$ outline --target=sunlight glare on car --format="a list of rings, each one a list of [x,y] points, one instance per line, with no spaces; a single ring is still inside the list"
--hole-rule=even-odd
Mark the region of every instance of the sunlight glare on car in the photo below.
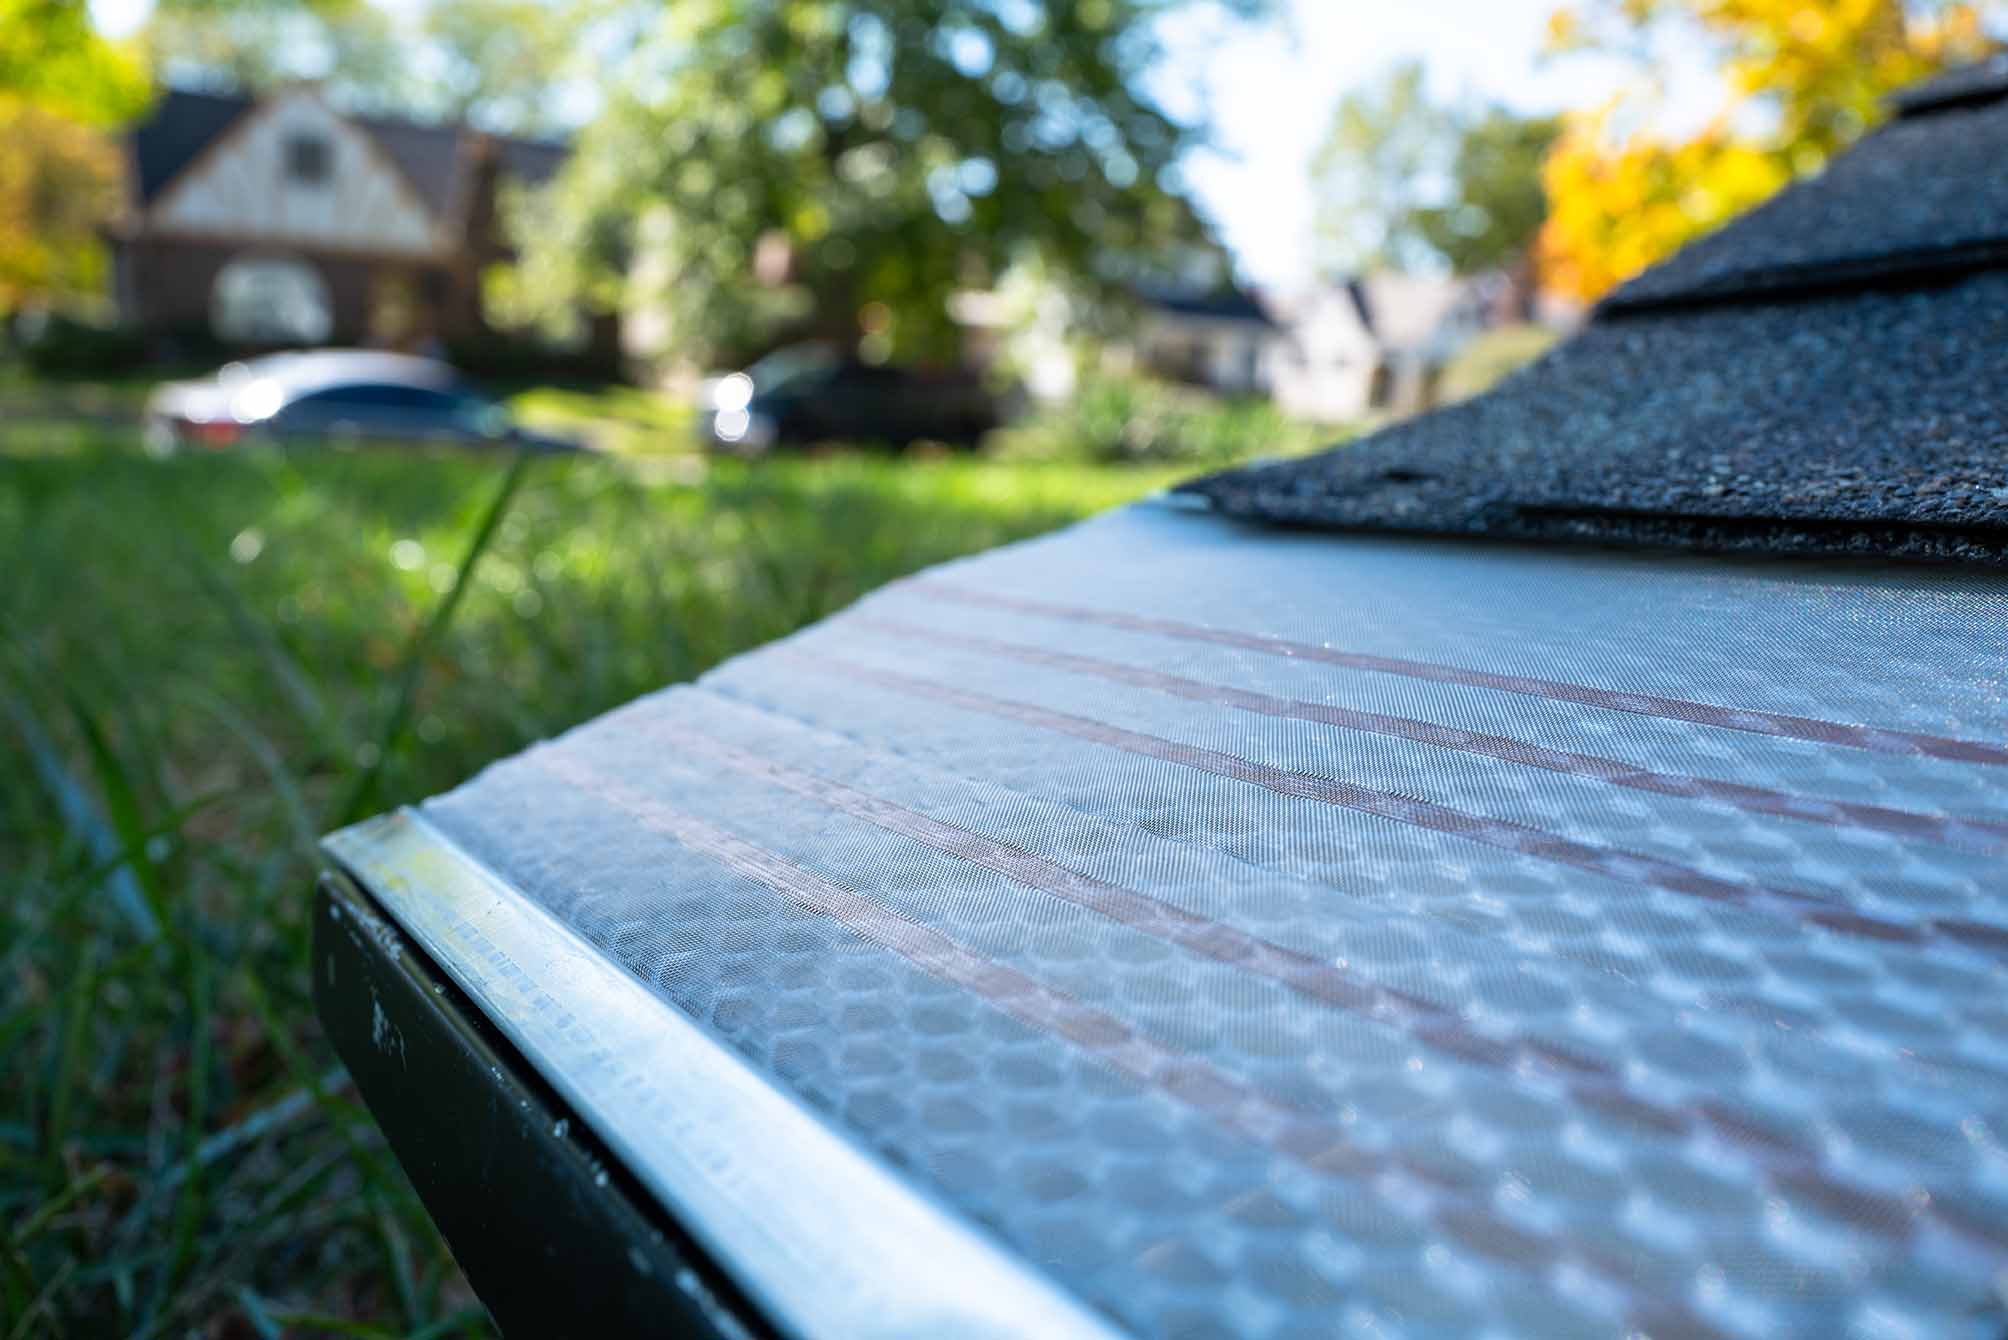
[[[250,383],[231,398],[231,416],[241,423],[248,423],[267,418],[277,412],[284,402],[284,391],[278,382],[269,378],[261,378]]]
[[[720,379],[713,393],[714,408],[724,414],[743,413],[751,404],[755,389],[752,379],[743,372],[734,372]]]

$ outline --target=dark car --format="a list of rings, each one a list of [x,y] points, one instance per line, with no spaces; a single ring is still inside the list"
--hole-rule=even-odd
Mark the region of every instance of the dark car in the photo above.
[[[145,442],[150,453],[166,455],[187,446],[222,449],[254,441],[388,441],[520,446],[549,450],[574,450],[576,443],[530,432],[516,425],[506,410],[471,387],[456,370],[437,360],[385,352],[328,350],[286,353],[228,364],[206,380],[165,383],[150,396],[145,413]]]
[[[819,345],[797,345],[779,350],[745,368],[705,384],[699,429],[712,447],[754,455],[781,445],[836,440],[904,445],[919,439],[970,444],[998,423],[998,407],[974,374],[960,370],[937,371],[861,362]]]

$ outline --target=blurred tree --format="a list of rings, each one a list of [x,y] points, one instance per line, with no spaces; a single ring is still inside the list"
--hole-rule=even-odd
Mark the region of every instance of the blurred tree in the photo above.
[[[0,93],[0,315],[27,306],[93,295],[103,291],[107,263],[98,231],[115,216],[121,201],[121,158],[114,140],[101,129],[57,113],[18,95]]]
[[[1335,110],[1333,123],[1312,165],[1322,263],[1335,274],[1350,275],[1376,268],[1427,268],[1441,257],[1416,226],[1417,215],[1449,206],[1459,123],[1458,113],[1429,99],[1422,62],[1412,61],[1395,67],[1380,79],[1343,97]]]
[[[1541,166],[1561,129],[1558,118],[1526,117],[1495,105],[1465,123],[1458,137],[1451,172],[1454,196],[1448,205],[1415,210],[1410,222],[1417,235],[1460,274],[1522,265],[1548,211]]]
[[[0,93],[28,100],[46,112],[88,124],[109,124],[134,114],[147,100],[145,68],[134,53],[105,40],[95,31],[85,0],[0,0]]]
[[[1158,50],[1154,21],[1184,0],[687,0],[663,10],[635,45],[601,115],[584,133],[557,189],[536,204],[520,286],[550,304],[580,298],[601,310],[638,305],[668,319],[676,346],[690,358],[721,358],[797,336],[817,336],[875,357],[948,355],[957,342],[945,301],[955,289],[989,283],[1014,260],[1035,256],[1089,294],[1110,294],[1143,263],[1174,269],[1206,241],[1194,213],[1177,191],[1175,161],[1200,131],[1173,121],[1136,90]]]
[[[571,77],[590,87],[592,71],[583,67],[590,44],[581,39],[595,21],[621,8],[623,0],[423,0],[388,5],[374,0],[158,0],[145,34],[156,64],[172,83],[256,92],[291,80],[313,79],[344,107],[435,120],[465,120],[502,133],[539,133],[565,128],[563,86]]]
[[[1428,97],[1422,64],[1410,61],[1342,100],[1312,169],[1324,265],[1335,274],[1354,274],[1381,266],[1412,270],[1444,266],[1463,274],[1521,263],[1546,213],[1540,166],[1559,128],[1552,118],[1525,118],[1505,108],[1435,103]]]
[[[1951,65],[1978,58],[1994,46],[1981,21],[1983,5],[1927,0],[1595,0],[1587,9],[1558,11],[1550,25],[1551,46],[1559,52],[1590,51],[1629,58],[1650,76],[1661,62],[1658,38],[1671,29],[1702,40],[1715,55],[1726,81],[1730,102],[1716,118],[1686,140],[1663,139],[1647,129],[1650,109],[1623,98],[1569,116],[1543,171],[1552,211],[1539,240],[1541,274],[1552,292],[1591,301],[1624,279],[1765,198],[1795,176],[1813,171],[1881,118],[1888,93]]]
[[[413,94],[431,111],[448,119],[470,121],[492,131],[517,134],[547,132],[565,127],[558,91],[585,52],[577,36],[603,6],[550,0],[434,0],[424,11],[420,26],[435,67]]]
[[[412,47],[387,12],[366,0],[157,0],[143,36],[155,68],[168,83],[254,93],[288,81],[315,80],[345,105],[375,111],[409,110],[414,85]]]
[[[25,304],[90,293],[102,286],[104,259],[97,231],[118,209],[119,157],[105,129],[138,113],[149,93],[144,67],[135,54],[98,36],[83,0],[0,0],[0,313]]]

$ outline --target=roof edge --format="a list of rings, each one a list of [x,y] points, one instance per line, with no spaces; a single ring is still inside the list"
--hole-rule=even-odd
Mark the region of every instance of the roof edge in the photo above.
[[[1621,287],[1592,308],[1592,319],[1599,320],[1717,307],[1815,300],[1869,290],[1940,286],[1989,270],[2008,268],[2008,236],[1796,266],[1734,271],[1671,294],[1627,297]]]
[[[1037,1269],[814,1113],[413,809],[401,809],[335,832],[322,839],[322,852],[351,876],[466,994],[749,1297],[791,1334],[828,1334],[879,1340],[950,1334],[992,1340],[1023,1333],[1065,1340],[1119,1340],[1115,1327]],[[849,1232],[830,1233],[827,1206],[841,1206],[849,1214]]]
[[[1982,61],[1946,71],[1931,79],[1896,91],[1886,101],[1893,114],[1900,118],[1922,117],[1942,111],[1982,105],[2008,97],[2008,50]]]

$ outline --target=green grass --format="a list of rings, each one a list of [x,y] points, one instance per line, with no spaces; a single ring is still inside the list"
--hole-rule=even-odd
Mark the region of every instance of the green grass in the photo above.
[[[487,1325],[318,1030],[307,992],[308,915],[317,834],[345,818],[451,786],[488,761],[839,608],[876,585],[930,563],[1054,527],[1156,488],[1182,472],[842,454],[746,464],[693,457],[536,459],[505,501],[510,461],[465,454],[305,451],[144,459],[128,433],[0,425],[0,1072],[0,1336],[486,1335]]]
[[[578,439],[601,451],[630,455],[687,451],[695,448],[695,415],[691,406],[659,391],[625,386],[595,387],[532,387],[507,396],[505,401],[513,414],[528,427]]]

